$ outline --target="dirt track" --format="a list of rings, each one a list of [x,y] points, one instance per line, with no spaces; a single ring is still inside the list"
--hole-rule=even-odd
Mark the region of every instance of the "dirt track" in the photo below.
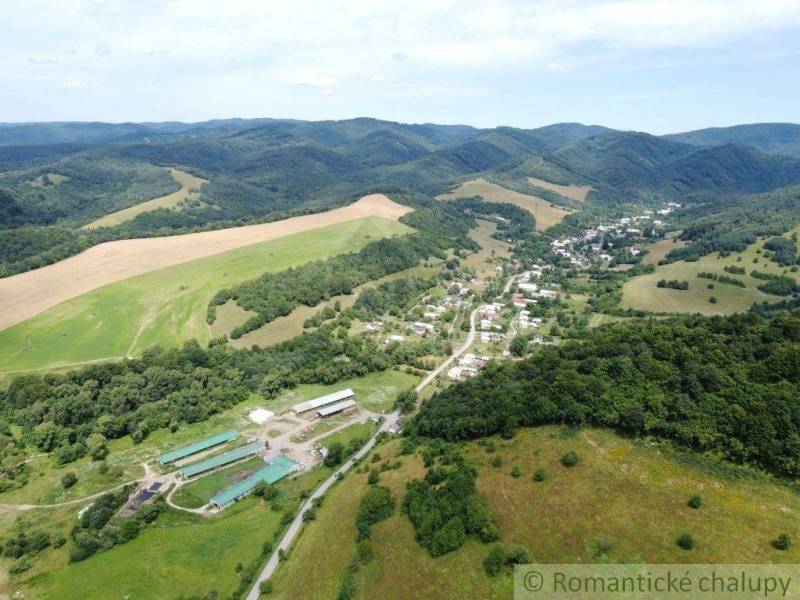
[[[40,269],[0,279],[0,330],[10,327],[60,303],[110,283],[148,272],[256,243],[368,216],[377,216],[395,220],[412,210],[380,194],[373,194],[362,198],[353,204],[324,212],[268,223],[221,230],[166,237],[114,241],[97,245],[77,255]]]

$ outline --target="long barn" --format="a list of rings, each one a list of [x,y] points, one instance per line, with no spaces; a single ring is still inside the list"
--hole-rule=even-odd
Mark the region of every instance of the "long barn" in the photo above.
[[[342,390],[301,403],[294,405],[291,410],[296,416],[313,410],[317,410],[328,405],[348,400],[354,399],[354,390],[347,388]]]

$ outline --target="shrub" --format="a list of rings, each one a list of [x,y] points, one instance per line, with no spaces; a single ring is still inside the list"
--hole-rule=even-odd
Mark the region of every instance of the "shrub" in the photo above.
[[[716,304],[718,301],[718,300],[715,296],[711,296],[708,301],[708,302],[712,304]]]
[[[506,561],[506,555],[501,546],[494,546],[489,552],[483,563],[487,574],[490,576],[495,576],[501,571]]]
[[[785,550],[789,549],[792,544],[791,539],[789,535],[785,533],[781,533],[773,542],[773,546],[777,549],[781,550]]]
[[[73,472],[68,472],[61,477],[61,484],[64,489],[67,489],[73,486],[78,481],[77,475]]]
[[[493,467],[498,468],[502,466],[503,462],[501,457],[500,456],[496,456],[492,459],[491,464]]]
[[[267,580],[260,583],[259,588],[260,594],[264,595],[268,595],[272,593],[274,589],[273,584],[271,580]]]
[[[547,474],[545,469],[540,467],[541,468],[537,468],[533,475],[533,481],[540,482],[545,481],[547,477]]]
[[[699,495],[695,495],[690,498],[687,503],[689,507],[695,509],[700,509],[703,505],[703,500]]]
[[[570,468],[576,466],[579,462],[579,458],[576,452],[572,451],[569,451],[561,457],[561,464],[565,467]]]
[[[368,484],[373,485],[378,483],[379,481],[379,475],[378,471],[374,470],[370,470],[368,478],[367,480]]]
[[[515,478],[519,478],[521,475],[521,471],[519,467],[518,466],[514,466],[511,471],[511,476]]]
[[[695,542],[691,534],[684,532],[679,535],[676,540],[676,544],[681,548],[685,550],[691,550],[694,546]]]

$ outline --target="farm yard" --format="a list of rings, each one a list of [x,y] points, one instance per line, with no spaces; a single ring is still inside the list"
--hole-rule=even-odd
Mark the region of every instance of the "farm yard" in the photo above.
[[[63,303],[19,324],[0,332],[0,364],[3,372],[34,370],[135,355],[145,348],[157,344],[173,347],[192,337],[205,344],[210,336],[206,320],[207,303],[221,287],[255,277],[265,271],[277,271],[341,253],[356,251],[377,238],[404,234],[411,230],[398,222],[375,216],[362,218],[232,250],[126,279],[100,288]]]
[[[178,191],[108,214],[84,226],[83,229],[93,229],[103,227],[111,227],[132,219],[140,214],[160,208],[174,209],[179,208],[185,203],[200,199],[199,188],[208,181],[175,168],[169,168],[170,175],[181,187]]]
[[[437,196],[438,200],[452,200],[462,197],[481,196],[486,202],[513,204],[528,211],[534,215],[536,222],[536,230],[541,232],[558,223],[566,217],[570,211],[560,207],[554,206],[549,202],[538,197],[510,190],[483,178],[479,178],[462,184],[448,193]]]

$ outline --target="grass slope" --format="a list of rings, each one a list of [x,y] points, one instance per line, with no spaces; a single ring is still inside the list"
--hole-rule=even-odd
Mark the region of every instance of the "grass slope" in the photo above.
[[[753,270],[784,275],[800,280],[797,273],[792,273],[756,252],[764,246],[762,241],[758,241],[741,253],[735,253],[721,259],[717,253],[705,256],[695,262],[680,261],[656,267],[655,273],[635,277],[624,284],[621,307],[658,312],[687,313],[699,313],[707,315],[722,315],[745,311],[755,302],[777,302],[782,298],[761,292],[756,286],[765,282],[749,276]],[[699,272],[710,272],[738,279],[745,283],[747,287],[743,288],[696,277]],[[689,281],[689,289],[684,291],[656,287],[659,279]],[[669,241],[661,241],[652,247],[654,255],[659,256],[678,246]],[[747,275],[732,275],[723,271],[727,265],[745,268]],[[715,296],[719,301],[715,304],[709,303],[710,296]],[[708,289],[708,284],[714,284],[714,289]],[[645,260],[651,259],[651,255],[646,255]]]
[[[729,467],[695,455],[673,455],[654,447],[622,438],[607,430],[587,429],[577,432],[551,427],[522,430],[510,441],[495,439],[496,451],[489,454],[475,443],[465,444],[464,454],[478,470],[478,488],[494,512],[503,545],[526,545],[537,563],[643,562],[692,563],[796,563],[800,556],[797,546],[783,553],[769,544],[782,531],[796,539],[799,534],[800,495],[760,474]],[[510,570],[492,579],[485,574],[482,563],[491,546],[471,541],[453,553],[433,559],[415,542],[413,529],[406,516],[398,512],[372,528],[370,542],[376,558],[359,570],[357,598],[401,599],[415,597],[437,600],[456,598],[480,600],[513,598],[513,584]],[[333,598],[355,545],[355,509],[366,487],[366,474],[352,474],[332,491],[321,508],[316,521],[306,528],[287,561],[275,573],[275,599]],[[406,480],[425,474],[419,456],[396,456],[403,463],[401,469],[380,473],[380,484],[389,487],[398,503],[404,497]],[[690,552],[676,546],[675,537],[686,530],[694,536],[697,546]],[[572,449],[580,456],[579,465],[569,470],[561,465],[560,456]],[[378,449],[382,458],[394,460],[400,447],[396,441]],[[697,511],[686,506],[688,499],[697,493],[704,499],[704,506]],[[545,468],[549,477],[543,482],[534,482],[531,475],[539,467]],[[307,580],[301,574],[311,566],[316,577]],[[496,455],[502,459],[502,467],[490,466]],[[510,476],[514,465],[521,469],[520,478]]]
[[[173,346],[193,337],[205,343],[210,337],[205,319],[208,301],[220,288],[255,277],[266,270],[279,271],[311,261],[346,252],[356,251],[375,239],[411,231],[403,224],[377,217],[368,217],[237,249],[220,254],[148,273],[106,286],[59,305],[31,319],[0,332],[0,369],[7,372],[42,369],[61,365],[133,355],[152,345]]]
[[[534,196],[520,193],[490,182],[482,178],[462,183],[458,188],[448,193],[440,195],[436,199],[445,200],[452,200],[462,197],[481,196],[486,202],[505,203],[513,204],[531,212],[536,219],[536,231],[544,231],[548,228],[558,223],[568,215],[569,211],[559,207],[553,206],[550,202]]]
[[[169,168],[170,175],[181,187],[178,191],[111,213],[83,226],[84,229],[93,229],[101,227],[111,227],[132,219],[139,214],[161,208],[175,208],[185,201],[199,198],[199,188],[208,181],[174,168]]]

